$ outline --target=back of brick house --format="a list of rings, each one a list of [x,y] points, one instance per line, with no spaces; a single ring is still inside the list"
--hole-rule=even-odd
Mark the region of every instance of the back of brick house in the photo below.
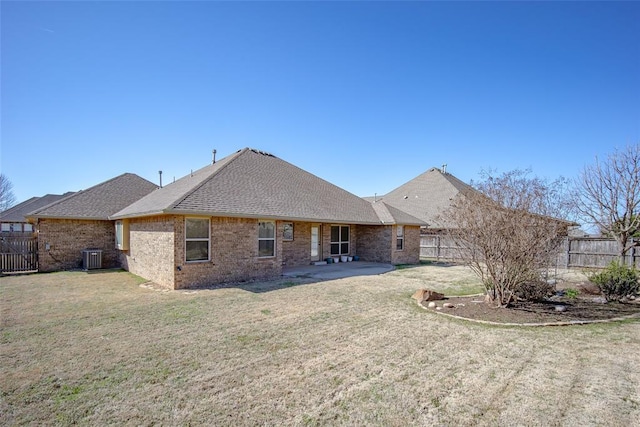
[[[80,266],[82,249],[93,248],[103,250],[103,268],[120,267],[169,289],[178,289],[281,276],[284,266],[306,265],[333,257],[359,257],[364,260],[397,264],[419,263],[420,228],[425,222],[382,203],[371,203],[274,156],[254,149],[245,148],[161,188],[139,177],[128,184],[135,186],[137,196],[128,197],[126,204],[113,211],[114,201],[124,199],[115,189],[122,189],[124,175],[77,194],[84,194],[84,200],[77,199],[57,208],[34,213],[31,218],[36,221],[39,230],[42,271],[76,268]],[[110,212],[103,206],[100,216],[87,213],[78,218],[79,206],[84,204],[110,205]],[[100,199],[108,193],[109,202]]]

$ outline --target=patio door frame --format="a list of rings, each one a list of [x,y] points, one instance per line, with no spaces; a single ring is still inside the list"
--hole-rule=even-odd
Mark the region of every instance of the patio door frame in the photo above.
[[[313,223],[310,227],[310,257],[312,262],[316,262],[322,260],[322,224],[317,223]],[[318,230],[317,231],[316,240],[314,243],[314,229]],[[314,250],[315,249],[316,253],[314,256]]]

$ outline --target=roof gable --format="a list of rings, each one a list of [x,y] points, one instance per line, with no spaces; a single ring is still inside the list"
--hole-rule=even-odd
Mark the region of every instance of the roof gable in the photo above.
[[[39,218],[95,219],[108,220],[109,216],[148,194],[158,187],[153,183],[132,173],[125,173],[85,190],[79,191],[46,206],[29,213],[28,217]]]
[[[220,216],[268,218],[347,223],[380,224],[380,220],[369,202],[293,165],[270,154],[253,149],[245,148],[213,164],[207,166],[160,189],[117,213],[113,218],[131,217],[167,213]]]

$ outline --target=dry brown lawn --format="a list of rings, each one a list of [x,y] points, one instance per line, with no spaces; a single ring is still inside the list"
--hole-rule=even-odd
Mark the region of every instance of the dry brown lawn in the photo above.
[[[379,275],[310,283],[293,280],[251,284],[210,290],[160,292],[142,284],[139,278],[124,272],[70,272],[0,278],[2,310],[0,425],[378,425],[470,425],[621,426],[640,425],[640,322],[545,328],[491,327],[450,319],[419,308],[410,295],[419,287],[431,287],[449,294],[479,291],[477,281],[462,267],[420,266]]]

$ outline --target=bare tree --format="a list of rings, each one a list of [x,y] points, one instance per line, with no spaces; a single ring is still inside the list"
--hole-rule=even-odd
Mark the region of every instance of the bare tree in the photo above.
[[[552,181],[533,176],[530,169],[516,169],[497,176],[494,170],[482,170],[480,174],[481,180],[476,182],[472,181],[471,185],[504,207],[517,210],[524,210],[528,212],[559,219],[570,221],[575,214],[575,210],[570,195],[573,189],[571,180],[564,177],[560,177]]]
[[[516,291],[523,285],[545,285],[543,274],[567,229],[568,222],[547,215],[559,209],[552,203],[556,198],[557,186],[537,178],[527,178],[528,171],[515,170],[496,177],[486,172],[483,180],[475,185],[476,189],[461,192],[452,202],[450,209],[441,217],[447,226],[447,232],[460,252],[459,257],[478,274],[486,289],[488,301],[497,306],[506,307],[516,298]]]
[[[0,174],[0,212],[4,211],[14,205],[16,198],[13,192],[13,186],[9,179],[4,174]]]
[[[605,161],[601,161],[596,157],[594,165],[586,165],[576,182],[576,188],[574,201],[577,211],[586,221],[600,230],[603,234],[612,236],[618,242],[620,263],[625,264],[625,255],[636,244],[632,238],[637,232],[640,227],[640,212],[638,211],[640,203],[640,144],[626,146],[624,150],[615,150]]]

